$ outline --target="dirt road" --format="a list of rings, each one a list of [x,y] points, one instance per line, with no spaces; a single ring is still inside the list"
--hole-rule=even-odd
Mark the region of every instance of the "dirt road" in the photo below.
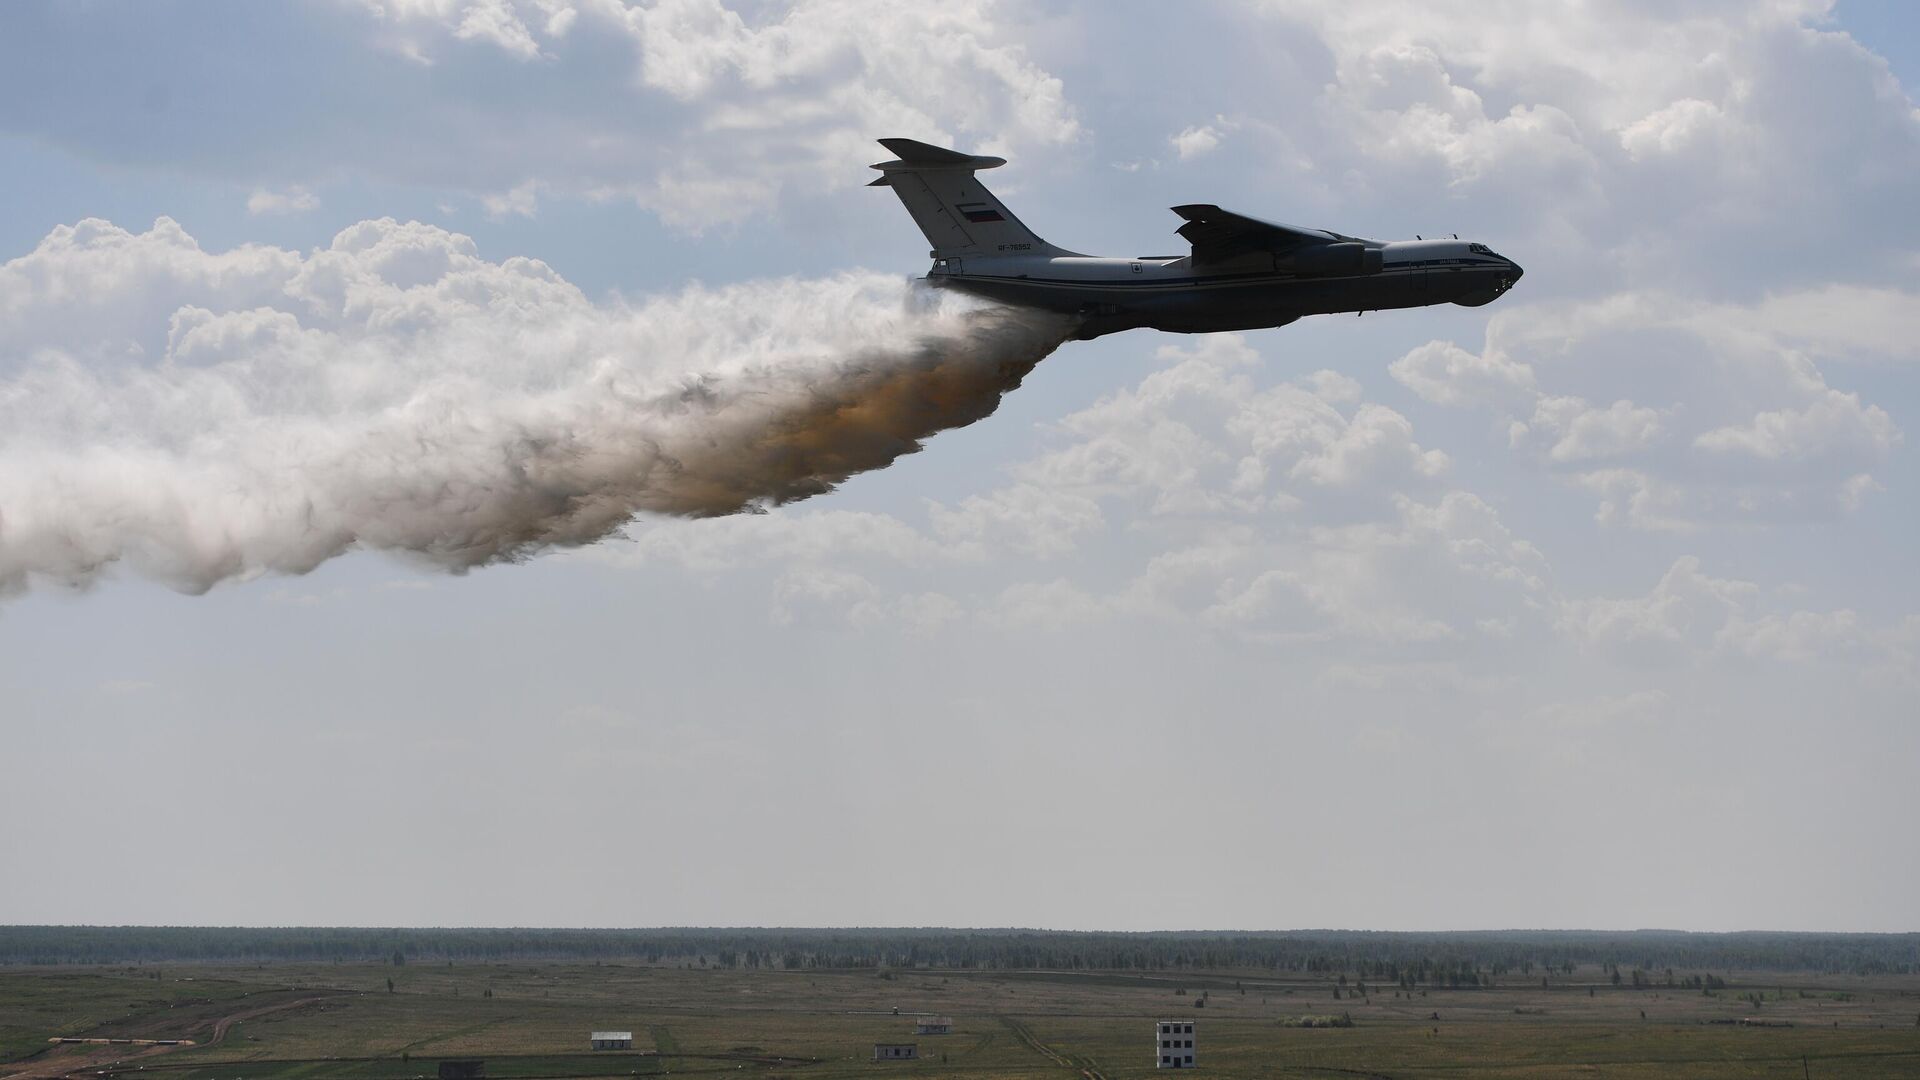
[[[0,1078],[7,1080],[60,1080],[77,1074],[95,1072],[106,1066],[152,1057],[185,1047],[217,1045],[224,1041],[234,1024],[276,1013],[302,1008],[338,998],[344,992],[333,992],[244,1007],[217,1017],[202,1017],[188,1022],[176,1039],[140,1039],[101,1037],[68,1037],[49,1040],[57,1044],[41,1055],[9,1065],[0,1065]],[[205,1032],[205,1039],[191,1037]]]

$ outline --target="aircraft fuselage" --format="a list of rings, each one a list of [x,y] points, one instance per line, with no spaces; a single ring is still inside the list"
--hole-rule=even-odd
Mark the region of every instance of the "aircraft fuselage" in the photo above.
[[[994,300],[1077,315],[1084,320],[1079,336],[1086,339],[1137,327],[1184,333],[1242,330],[1281,326],[1307,315],[1418,307],[1447,303],[1478,307],[1499,297],[1522,276],[1521,267],[1481,245],[1457,239],[1365,242],[1369,255],[1363,268],[1347,273],[1303,272],[1268,254],[1251,254],[1224,262],[1197,266],[1191,256],[1124,259],[1074,255],[1013,253],[937,258],[926,280]]]

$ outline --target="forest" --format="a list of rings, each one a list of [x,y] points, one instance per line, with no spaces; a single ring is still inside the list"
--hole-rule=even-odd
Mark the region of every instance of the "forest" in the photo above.
[[[0,965],[120,964],[174,962],[267,963],[278,962],[409,963],[556,960],[626,962],[698,967],[800,969],[918,968],[1122,971],[1267,971],[1277,973],[1344,973],[1406,985],[1467,986],[1514,974],[1547,977],[1585,965],[1653,973],[1798,971],[1875,975],[1920,973],[1920,934],[1631,931],[1504,931],[1396,932],[1332,930],[1245,932],[1080,932],[1013,929],[875,928],[843,929],[753,928],[674,928],[632,929],[0,926]]]

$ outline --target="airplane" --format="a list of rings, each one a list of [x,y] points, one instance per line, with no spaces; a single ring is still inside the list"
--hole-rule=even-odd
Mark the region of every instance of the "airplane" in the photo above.
[[[1523,268],[1484,245],[1455,238],[1384,242],[1255,219],[1206,203],[1172,207],[1185,223],[1176,231],[1191,243],[1190,255],[1125,258],[1092,257],[1056,247],[1034,234],[975,177],[976,172],[1005,165],[1005,158],[967,154],[901,137],[877,140],[897,158],[870,166],[883,174],[869,185],[891,187],[932,245],[933,266],[925,281],[998,301],[1076,315],[1083,320],[1075,336],[1084,340],[1139,327],[1187,334],[1280,327],[1306,315],[1417,307],[1446,303],[1480,307],[1500,297],[1520,279]]]

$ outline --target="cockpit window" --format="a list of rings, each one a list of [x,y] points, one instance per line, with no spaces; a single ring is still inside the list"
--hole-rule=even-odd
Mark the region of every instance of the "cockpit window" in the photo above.
[[[1469,252],[1499,258],[1498,254],[1494,252],[1484,244],[1476,243],[1469,243]]]

